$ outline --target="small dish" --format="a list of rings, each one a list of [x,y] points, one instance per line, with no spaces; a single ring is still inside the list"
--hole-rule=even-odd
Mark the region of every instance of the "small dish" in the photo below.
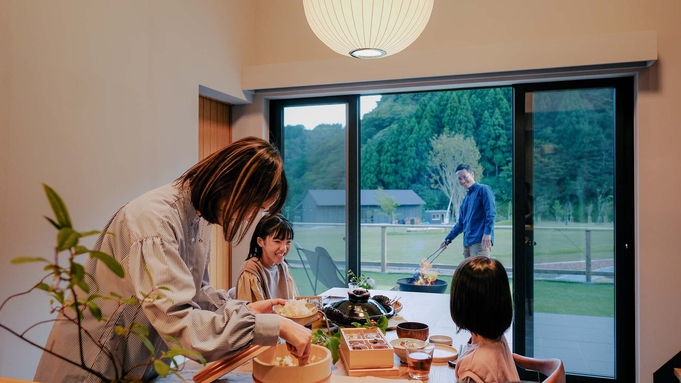
[[[407,364],[406,355],[406,350],[404,346],[405,342],[412,342],[418,344],[419,346],[423,346],[427,343],[424,341],[412,338],[398,338],[390,341],[390,343],[394,350],[395,356],[396,354],[402,363]]]
[[[394,309],[396,314],[400,312],[402,310],[403,306],[401,302],[399,301],[395,301],[391,303],[391,305]]]
[[[437,344],[443,344],[445,345],[452,346],[453,340],[451,337],[444,335],[433,335],[429,337],[429,342]]]
[[[451,360],[456,360],[458,357],[458,353],[456,349],[450,346],[442,344],[435,344],[435,349],[433,355],[433,363],[445,363]]]

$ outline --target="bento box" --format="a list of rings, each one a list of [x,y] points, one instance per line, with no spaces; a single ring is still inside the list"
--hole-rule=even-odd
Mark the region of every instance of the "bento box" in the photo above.
[[[393,368],[394,366],[394,350],[391,344],[386,339],[379,329],[375,328],[341,328],[341,340],[339,349],[347,369]]]

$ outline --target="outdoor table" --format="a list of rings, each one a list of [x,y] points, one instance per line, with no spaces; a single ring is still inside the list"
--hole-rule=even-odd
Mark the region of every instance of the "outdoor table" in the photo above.
[[[404,307],[398,315],[409,321],[420,322],[428,324],[430,335],[447,335],[453,338],[453,347],[460,350],[460,345],[466,343],[470,337],[470,333],[463,331],[457,334],[456,327],[451,319],[449,311],[449,294],[443,294],[408,292],[398,291],[370,290],[371,296],[378,295],[383,295],[393,299],[397,297]],[[403,380],[409,379],[406,364],[400,364],[399,359],[394,355],[396,365],[400,366],[400,377],[383,377],[379,378],[365,377],[348,377],[343,361],[339,360],[332,368],[332,383],[349,383],[355,381],[376,381]],[[449,367],[447,363],[433,363],[428,383],[455,382],[454,369]],[[252,382],[252,361],[244,364],[215,382]],[[348,288],[332,288],[320,294],[325,304],[347,297]],[[189,360],[185,365],[185,369],[181,372],[181,376],[188,381],[192,382],[192,376],[204,367],[195,362]],[[182,380],[175,376],[169,375],[168,377],[157,379],[156,383],[178,383]],[[397,339],[396,330],[388,330],[386,336],[388,340]]]

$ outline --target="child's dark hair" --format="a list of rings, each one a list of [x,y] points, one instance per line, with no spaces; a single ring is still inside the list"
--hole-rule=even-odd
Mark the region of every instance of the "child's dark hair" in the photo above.
[[[266,216],[262,218],[256,227],[250,242],[249,253],[247,259],[254,257],[260,258],[262,255],[262,248],[258,245],[257,240],[258,238],[262,238],[263,240],[269,236],[272,236],[277,239],[288,240],[293,240],[294,234],[292,224],[280,214],[275,214],[277,215]]]
[[[507,272],[500,261],[484,256],[476,256],[465,259],[457,268],[452,279],[450,295],[450,315],[455,324],[461,329],[466,330],[492,340],[498,340],[511,325],[513,317],[513,305]]]

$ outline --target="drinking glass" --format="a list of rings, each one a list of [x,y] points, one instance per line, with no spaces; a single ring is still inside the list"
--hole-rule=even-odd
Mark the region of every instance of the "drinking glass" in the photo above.
[[[428,379],[429,374],[433,358],[433,354],[435,347],[435,345],[431,343],[426,343],[425,345],[421,345],[407,342],[405,345],[408,365],[408,371],[410,376],[415,379]]]

